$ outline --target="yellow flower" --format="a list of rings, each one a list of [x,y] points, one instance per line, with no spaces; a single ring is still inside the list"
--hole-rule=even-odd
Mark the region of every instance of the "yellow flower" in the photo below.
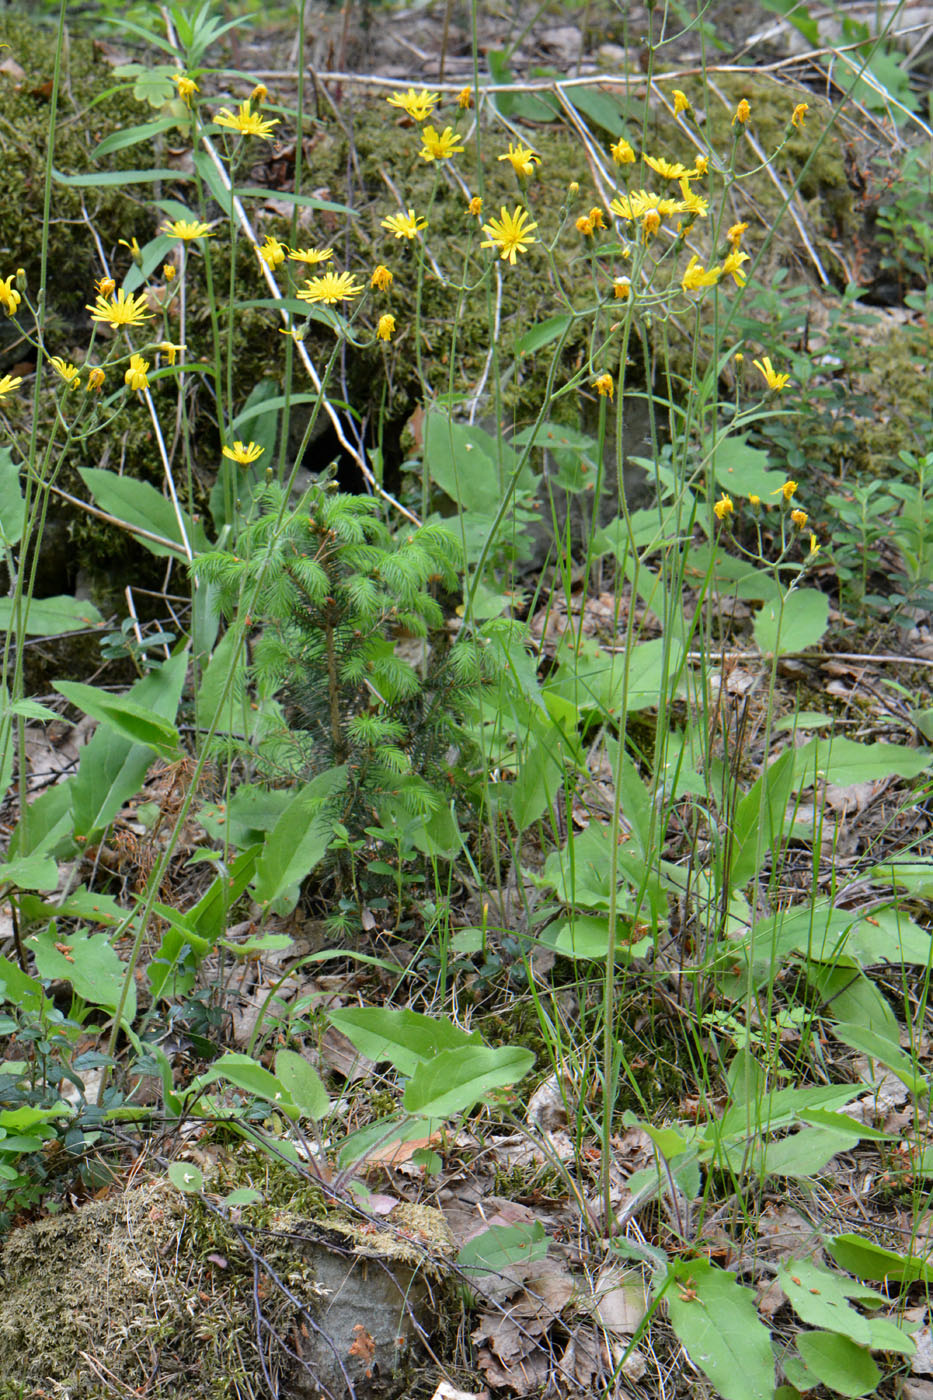
[[[147,389],[149,382],[147,376],[147,372],[150,366],[148,361],[138,354],[132,354],[130,361],[130,365],[124,374],[125,382],[133,391],[141,391]]]
[[[468,87],[464,87],[459,93],[457,99],[457,106],[465,110],[472,108],[474,100],[472,89]]]
[[[646,164],[663,178],[680,180],[693,172],[679,162],[672,163],[660,158],[645,155],[644,159]]]
[[[613,286],[615,299],[625,300],[629,298],[631,290],[631,284],[630,279],[626,276],[618,276],[614,279]]]
[[[642,226],[643,234],[645,239],[656,234],[660,228],[661,216],[657,209],[647,209],[642,218]]]
[[[173,263],[168,263],[163,264],[162,271],[163,276],[166,282],[172,281],[176,275],[176,269]]]
[[[799,103],[794,107],[791,118],[791,124],[796,127],[802,129],[805,127],[805,118],[809,104],[805,103]]]
[[[59,376],[71,387],[80,387],[80,371],[77,366],[69,363],[60,357],[52,356],[50,362]]]
[[[736,285],[743,288],[747,280],[741,269],[744,262],[749,260],[749,255],[734,247],[722,262],[722,274],[732,276]]]
[[[388,291],[394,279],[394,276],[391,270],[383,264],[378,264],[374,270],[371,277],[370,284],[371,288],[377,288],[383,291]]]
[[[677,89],[673,90],[674,104],[674,115],[677,116],[682,112],[690,109],[690,102],[682,90]]]
[[[422,123],[429,117],[440,99],[439,93],[422,89],[420,94],[415,92],[414,88],[410,87],[407,92],[395,92],[387,98],[388,104],[402,109],[414,122]]]
[[[271,234],[267,234],[262,245],[256,249],[258,257],[272,270],[279,266],[285,261],[288,251],[286,246]]]
[[[789,502],[797,491],[798,485],[796,481],[788,479],[782,486],[771,493],[773,495],[782,495],[784,502]]]
[[[693,191],[687,178],[683,178],[679,181],[682,194],[682,206],[684,211],[695,216],[706,217],[708,210],[708,201]]]
[[[279,124],[279,119],[264,119],[259,113],[250,111],[250,98],[241,104],[236,115],[227,108],[223,108],[215,114],[213,120],[217,125],[235,130],[241,134],[270,138],[274,125]]]
[[[620,136],[618,140],[609,147],[614,160],[620,165],[629,164],[634,163],[636,158],[633,148],[625,138]]]
[[[390,341],[395,331],[395,318],[390,314],[384,314],[379,319],[377,326],[377,337],[385,341]]]
[[[782,390],[790,380],[790,373],[779,374],[774,370],[770,357],[763,357],[763,360],[754,360],[753,364],[763,375],[770,389],[778,391]]]
[[[199,91],[197,84],[190,78],[183,74],[174,74],[171,79],[177,86],[179,96],[190,108],[192,95]]]
[[[385,228],[397,238],[413,239],[419,232],[428,227],[427,219],[416,215],[410,208],[406,214],[391,215],[381,221],[381,226]]]
[[[734,249],[738,249],[741,243],[742,237],[748,226],[748,222],[740,222],[730,226],[726,234],[727,239],[732,245]]]
[[[0,299],[6,311],[7,315],[11,316],[15,314],[22,299],[20,292],[11,285],[15,274],[11,274],[5,279],[0,279]]]
[[[197,221],[181,220],[167,221],[161,226],[159,231],[171,237],[185,241],[191,241],[206,236],[214,236],[209,224]]]
[[[585,236],[589,236],[593,234],[594,230],[594,226],[592,220],[586,216],[580,216],[576,221],[575,226],[578,232]]]
[[[610,211],[622,218],[631,221],[642,219],[647,212],[654,211],[663,216],[685,212],[685,206],[682,201],[661,197],[651,192],[640,190],[625,196],[618,196],[610,202]]]
[[[510,142],[506,153],[498,157],[498,161],[509,161],[518,177],[527,178],[533,174],[535,164],[540,164],[540,157],[529,148],[525,148],[519,144],[514,145]]]
[[[131,240],[119,239],[118,242],[121,246],[127,247],[131,254],[132,259],[137,265],[141,265],[142,259],[142,254],[140,246],[134,235]]]
[[[707,287],[716,285],[721,275],[721,267],[715,266],[707,270],[700,265],[696,255],[691,257],[682,279],[682,287],[685,292],[692,291],[697,291]]]
[[[529,246],[537,241],[530,232],[538,227],[536,222],[529,222],[530,217],[527,211],[518,206],[511,215],[504,206],[500,209],[501,220],[492,219],[482,226],[482,230],[489,238],[481,243],[481,247],[498,248],[502,260],[507,260],[514,266],[517,253],[526,251]]]
[[[176,362],[176,355],[187,347],[183,344],[175,344],[169,341],[162,341],[157,344],[156,348],[161,352],[166,355],[170,366],[174,366]]]
[[[753,492],[749,497],[749,502],[753,509],[757,511],[761,508],[761,497]]]
[[[20,386],[22,382],[22,377],[5,374],[0,379],[0,396],[1,398]]]
[[[101,392],[105,381],[105,372],[101,367],[96,366],[89,369],[85,389],[89,392]]]
[[[151,319],[151,314],[146,310],[147,302],[145,294],[141,293],[137,296],[127,293],[121,287],[116,295],[109,298],[99,294],[93,307],[88,305],[84,308],[90,311],[92,320],[107,323],[114,329],[124,326],[134,326],[139,324],[145,319]]]
[[[443,132],[439,133],[431,126],[425,126],[422,130],[423,147],[419,154],[425,160],[430,162],[436,159],[448,159],[457,154],[463,153],[466,148],[456,143],[462,140],[460,133],[454,132],[450,126],[446,127]]]
[[[808,514],[801,509],[796,509],[791,512],[791,520],[797,528],[802,530],[806,527],[808,519]]]
[[[594,228],[600,230],[605,228],[604,218],[602,209],[598,207],[592,207],[589,212],[588,217]]]
[[[743,352],[739,351],[735,353],[734,359],[737,365],[741,365],[744,361],[745,356]]]
[[[568,185],[568,192],[570,196],[575,197],[579,192],[579,183],[574,180]]]
[[[614,393],[614,381],[612,375],[607,372],[605,372],[592,381],[592,387],[595,388],[600,396],[605,396],[612,400]]]
[[[259,457],[265,449],[261,446],[252,441],[246,446],[239,440],[234,442],[233,449],[225,445],[221,448],[223,456],[241,465],[249,465]]]
[[[468,213],[473,216],[480,216],[482,212],[482,197],[478,196],[474,196],[469,200]]]
[[[713,510],[716,517],[721,523],[734,513],[734,506],[730,497],[724,491],[719,501],[714,504]]]
[[[697,155],[695,162],[695,171],[697,176],[703,176],[708,173],[709,163],[708,157],[704,155]]]
[[[348,272],[337,274],[330,272],[305,280],[304,288],[297,292],[297,298],[310,303],[322,303],[330,305],[359,296],[364,290],[363,284],[357,284],[352,274]]]
[[[113,278],[106,276],[96,280],[94,284],[96,292],[99,296],[106,297],[112,296],[116,289],[116,284]]]
[[[310,266],[318,265],[328,262],[333,259],[333,248],[300,248],[287,251],[288,259],[304,263]]]
[[[750,117],[750,103],[744,98],[739,102],[732,120],[732,126],[738,121],[742,125],[747,123]]]
[[[258,82],[253,89],[250,95],[250,101],[260,104],[266,100],[268,96],[268,90],[264,84]]]
[[[811,557],[815,555],[819,552],[821,547],[814,534],[811,531],[810,538],[810,555]]]

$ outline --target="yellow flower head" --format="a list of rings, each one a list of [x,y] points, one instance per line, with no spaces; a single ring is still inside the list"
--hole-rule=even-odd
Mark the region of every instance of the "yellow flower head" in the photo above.
[[[76,388],[80,386],[80,370],[76,365],[68,363],[60,357],[52,356],[50,362],[58,375],[62,379],[71,387]]]
[[[649,167],[664,178],[674,180],[680,180],[684,177],[695,173],[679,162],[670,162],[663,159],[645,155],[644,160]]]
[[[353,275],[347,271],[337,274],[330,272],[305,280],[304,288],[296,293],[298,299],[311,303],[321,303],[330,305],[359,296],[364,290],[364,286],[356,282]]]
[[[757,511],[761,508],[761,497],[753,492],[749,497],[749,502],[752,508]]]
[[[234,444],[232,448],[226,445],[222,446],[222,455],[227,458],[241,465],[248,465],[258,459],[265,449],[251,440],[247,446],[238,440]]]
[[[615,299],[626,300],[630,297],[631,285],[630,279],[626,276],[618,276],[614,278],[613,287]]]
[[[625,196],[619,196],[612,200],[609,207],[612,212],[623,219],[631,221],[643,219],[647,212],[654,211],[663,216],[685,212],[686,207],[682,201],[662,197],[652,192],[640,190]]]
[[[381,340],[390,341],[394,333],[396,328],[394,316],[390,314],[384,314],[379,319],[377,326],[377,335]]]
[[[408,117],[416,123],[421,124],[430,116],[440,99],[440,94],[423,89],[417,94],[412,86],[406,92],[394,92],[387,99],[388,104],[404,110]]]
[[[501,216],[500,220],[492,219],[482,226],[482,230],[489,237],[481,243],[481,247],[497,248],[503,261],[507,260],[514,266],[517,253],[524,253],[529,246],[537,241],[531,234],[538,224],[530,221],[530,214],[519,205],[511,215],[504,205],[500,211]]]
[[[735,361],[737,365],[741,365],[744,361],[745,356],[743,352],[737,351],[734,356]]]
[[[0,379],[0,398],[4,397],[22,384],[22,377],[5,374]]]
[[[473,107],[474,100],[472,88],[466,87],[459,92],[457,99],[457,105],[462,109],[467,110]]]
[[[324,264],[332,260],[334,255],[332,248],[301,248],[287,250],[288,259],[312,266]]]
[[[20,292],[12,285],[15,274],[11,274],[5,279],[0,279],[0,299],[8,316],[14,315],[22,299]]]
[[[118,329],[122,326],[136,326],[146,319],[151,319],[151,313],[147,311],[147,300],[145,294],[141,293],[137,296],[127,293],[121,287],[115,296],[108,298],[98,294],[94,306],[89,305],[84,308],[90,311],[92,320],[108,324],[114,329]]]
[[[797,482],[789,479],[783,483],[781,487],[771,493],[773,495],[781,495],[785,503],[790,502],[799,487]]]
[[[645,239],[656,234],[660,228],[661,220],[661,215],[657,208],[649,208],[644,213],[642,217],[642,226],[643,234]]]
[[[106,298],[112,296],[116,290],[116,284],[113,278],[106,276],[95,281],[94,286],[98,295]]]
[[[589,212],[588,217],[594,228],[601,230],[605,228],[604,218],[602,209],[594,206]]]
[[[716,285],[719,280],[722,270],[718,265],[706,270],[700,265],[697,256],[693,255],[682,277],[682,287],[684,292],[697,291],[707,287]]]
[[[791,520],[798,529],[802,530],[806,527],[808,519],[808,513],[800,509],[796,509],[791,512]]]
[[[258,82],[254,87],[250,95],[250,101],[260,104],[268,98],[268,88],[263,84]]]
[[[737,122],[744,125],[749,121],[751,109],[749,102],[743,98],[738,104],[731,123],[733,125]]]
[[[176,84],[179,96],[190,108],[192,95],[200,90],[197,85],[191,78],[183,74],[177,73],[172,76],[172,81]]]
[[[274,126],[279,123],[279,119],[267,119],[250,109],[250,98],[241,104],[236,115],[227,108],[223,108],[215,114],[213,120],[217,125],[235,130],[242,135],[256,136],[269,139],[272,135]]]
[[[587,216],[581,216],[576,219],[575,226],[578,232],[585,236],[591,236],[594,231],[594,226],[592,220]]]
[[[695,217],[707,217],[708,209],[708,201],[692,190],[688,179],[684,177],[679,181],[682,194],[682,204],[684,212],[690,213]]]
[[[732,276],[736,286],[743,287],[747,280],[742,268],[742,264],[749,259],[749,255],[734,247],[722,262],[722,274]]]
[[[634,150],[630,143],[623,137],[621,137],[609,147],[614,160],[620,165],[633,164],[636,158]]]
[[[134,235],[130,240],[123,239],[119,239],[118,242],[121,246],[127,247],[130,252],[132,259],[137,265],[141,265],[142,261],[142,252],[139,243]]]
[[[695,160],[695,170],[696,176],[704,176],[708,173],[709,165],[709,160],[707,156],[698,154]]]
[[[281,265],[289,254],[286,245],[270,234],[267,234],[262,245],[256,249],[257,256],[272,270]]]
[[[612,376],[609,372],[604,372],[592,381],[592,387],[596,389],[598,394],[602,397],[607,397],[612,401],[614,393],[614,381]]]
[[[105,382],[105,373],[102,367],[94,366],[88,372],[87,380],[85,388],[87,392],[100,392]]]
[[[540,157],[529,148],[525,148],[519,144],[514,145],[510,142],[506,153],[498,157],[499,162],[506,161],[510,162],[517,176],[524,178],[530,177],[533,173],[535,164],[540,164]]]
[[[374,270],[371,277],[370,284],[371,288],[377,288],[383,291],[388,291],[394,279],[392,271],[385,265],[379,263]]]
[[[808,110],[808,103],[799,103],[794,107],[791,118],[791,124],[795,127],[802,129],[805,127],[805,117]]]
[[[168,341],[162,341],[157,344],[156,348],[167,357],[170,366],[174,366],[176,362],[177,353],[184,351],[186,347],[184,344],[178,344]]]
[[[570,182],[568,189],[568,193],[571,197],[575,197],[579,192],[579,183],[575,180]]]
[[[147,376],[147,372],[150,367],[148,362],[140,354],[132,354],[130,361],[130,365],[124,374],[125,382],[133,391],[142,391],[148,388],[149,382]]]
[[[754,360],[753,364],[763,375],[770,389],[777,391],[782,390],[790,380],[790,373],[779,374],[774,370],[770,357],[763,357],[763,360]]]
[[[720,522],[723,522],[734,513],[734,506],[730,497],[723,491],[720,500],[713,505],[713,510],[716,517]]]
[[[385,228],[397,238],[413,239],[423,230],[428,227],[427,219],[415,215],[414,210],[409,209],[407,214],[391,215],[381,221],[381,226]]]
[[[810,538],[810,555],[811,557],[815,555],[819,552],[821,547],[814,534],[811,531]]]
[[[173,263],[166,262],[162,268],[162,274],[166,282],[172,281],[176,275],[176,268]]]
[[[171,237],[185,241],[191,241],[206,236],[214,236],[209,224],[197,221],[181,220],[167,221],[161,226],[159,231]]]
[[[727,239],[732,245],[734,249],[739,249],[743,235],[747,230],[748,226],[748,222],[740,222],[730,226],[726,234]]]
[[[456,155],[464,152],[465,148],[457,143],[462,140],[460,133],[456,132],[448,125],[440,134],[431,126],[425,126],[421,133],[423,145],[420,154],[421,158],[429,162],[436,160],[448,159]]]
[[[674,115],[678,116],[681,112],[690,110],[690,102],[682,90],[677,89],[673,90],[674,106]]]
[[[481,196],[473,196],[470,200],[468,206],[468,213],[472,216],[477,217],[481,215],[483,202]]]

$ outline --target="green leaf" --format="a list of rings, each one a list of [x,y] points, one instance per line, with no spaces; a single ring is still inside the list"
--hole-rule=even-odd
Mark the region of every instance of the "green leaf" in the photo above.
[[[770,1176],[782,1176],[800,1179],[809,1179],[820,1173],[837,1154],[850,1150],[857,1145],[861,1137],[858,1124],[852,1124],[847,1131],[838,1128],[816,1127],[802,1129],[775,1141],[756,1140],[751,1146],[746,1169],[763,1179]],[[731,1162],[736,1154],[731,1152],[726,1154]]]
[[[737,804],[733,820],[734,839],[731,866],[728,873],[730,887],[741,889],[757,875],[765,859],[775,852],[783,837],[787,808],[792,789],[794,774],[794,753],[789,749],[764,770],[752,788]]]
[[[284,1087],[275,1076],[249,1056],[238,1052],[227,1052],[214,1062],[210,1069],[192,1081],[188,1091],[199,1093],[209,1084],[222,1079],[253,1096],[281,1106],[283,1110],[293,1107]]]
[[[889,1042],[897,1043],[899,1031],[897,1018],[887,999],[870,979],[859,970],[853,971],[846,957],[842,966],[807,961],[805,967],[808,980],[817,990],[827,1009],[825,1014],[840,1022],[852,1022],[869,1029]]]
[[[768,655],[781,655],[802,651],[820,641],[828,627],[829,597],[817,589],[799,588],[787,595],[783,601],[766,602],[755,615],[753,628],[755,640],[761,651]]]
[[[58,885],[59,874],[57,862],[48,855],[32,854],[0,863],[0,884],[19,889],[47,892],[55,890]]]
[[[288,1093],[292,1101],[301,1112],[312,1119],[319,1120],[327,1115],[331,1107],[328,1093],[318,1074],[303,1056],[287,1049],[280,1049],[275,1056],[275,1076]]]
[[[360,1052],[375,1063],[388,1060],[403,1076],[410,1077],[419,1065],[443,1051],[460,1047],[482,1045],[478,1033],[467,1033],[452,1022],[408,1010],[374,1007],[340,1009],[329,1013],[330,1022],[346,1036]]]
[[[177,169],[164,168],[143,170],[119,170],[85,174],[69,175],[53,169],[52,177],[55,182],[64,186],[84,188],[122,186],[143,183],[154,183],[158,181],[170,181],[174,184],[191,180],[191,176]]]
[[[524,1077],[533,1066],[535,1058],[531,1051],[517,1046],[495,1048],[471,1045],[444,1051],[417,1067],[405,1090],[402,1102],[406,1112],[426,1117],[448,1118],[468,1111],[488,1093],[494,1089],[509,1086]]]
[[[115,1011],[118,1004],[127,970],[104,932],[89,936],[84,930],[79,929],[62,936],[52,925],[27,941],[34,956],[37,970],[42,978],[65,980],[72,985],[76,993],[88,1003]],[[135,988],[131,981],[124,1009],[125,1019],[131,1024],[135,1016],[136,999]]]
[[[899,1254],[853,1233],[848,1233],[830,1237],[828,1243],[829,1252],[839,1267],[861,1278],[882,1282],[889,1280],[906,1283],[921,1281],[927,1284],[933,1283],[933,1267],[925,1259],[918,1256]]]
[[[912,1093],[926,1097],[929,1089],[927,1081],[918,1070],[916,1063],[900,1049],[900,1045],[888,1039],[868,1026],[850,1022],[838,1022],[832,1025],[832,1032],[846,1044],[882,1064],[899,1078]]]
[[[795,751],[797,776],[804,784],[811,784],[820,777],[840,787],[891,776],[911,778],[925,771],[933,758],[932,751],[885,743],[862,744],[850,739],[830,736],[814,738]]]
[[[9,548],[15,545],[21,540],[24,524],[24,500],[20,483],[20,471],[18,465],[13,462],[11,451],[7,446],[0,449],[0,541]]]
[[[257,864],[253,888],[254,896],[259,904],[270,905],[274,901],[283,901],[290,906],[277,912],[289,912],[297,902],[299,884],[324,857],[332,839],[332,823],[321,810],[327,800],[346,785],[347,771],[344,765],[321,774],[298,790],[291,798],[268,835]]]
[[[86,600],[79,600],[67,595],[28,600],[28,611],[24,633],[28,636],[57,636],[90,628],[99,628],[103,626],[104,620],[95,606]],[[13,598],[4,597],[0,599],[0,630],[22,630],[17,625]],[[20,616],[27,605],[23,600]]]
[[[159,118],[151,122],[131,127],[123,128],[108,135],[97,145],[92,153],[92,159],[97,160],[104,156],[148,140],[161,133],[177,126],[177,119],[173,116]]]
[[[577,85],[564,85],[563,95],[582,113],[605,131],[615,137],[623,124],[626,113],[625,105],[610,92],[600,88]]]
[[[769,1331],[758,1316],[752,1291],[737,1284],[734,1276],[702,1259],[682,1261],[669,1269],[664,1294],[672,1327],[694,1364],[706,1374],[723,1400],[771,1400],[774,1388],[774,1360]]]
[[[196,1193],[201,1191],[204,1185],[203,1174],[197,1166],[189,1162],[176,1161],[169,1164],[167,1171],[168,1178],[177,1189],[187,1193]]]
[[[325,212],[339,213],[353,217],[359,217],[359,210],[342,204],[312,196],[276,189],[274,198],[278,202],[284,202]],[[241,188],[237,186],[237,198],[256,197],[268,201],[270,192],[268,187],[249,187]],[[318,396],[298,396],[293,397],[293,402],[301,401],[302,397],[314,398]]]
[[[840,1333],[860,1346],[870,1346],[871,1332],[869,1319],[850,1306],[850,1299],[876,1308],[886,1301],[880,1294],[836,1273],[821,1267],[808,1259],[790,1259],[778,1270],[777,1281],[800,1319],[810,1326]]]
[[[168,762],[177,761],[181,752],[179,734],[174,724],[129,698],[112,695],[91,685],[77,682],[54,682],[53,686],[71,703],[99,722],[109,724],[115,731],[135,744],[146,745]]]
[[[457,1266],[477,1281],[480,1286],[492,1276],[497,1276],[516,1265],[524,1265],[546,1257],[549,1239],[540,1220],[511,1226],[492,1226],[467,1241],[462,1247],[457,1257]]]
[[[171,501],[147,482],[100,468],[80,468],[79,472],[97,506],[122,521],[135,533],[144,547],[158,557],[187,557],[177,515]],[[194,554],[208,550],[209,544],[203,528],[182,511],[181,515],[189,545]],[[160,537],[151,540],[148,535]]]
[[[748,445],[747,436],[742,435],[732,436],[720,436],[712,455],[715,483],[730,495],[747,497],[755,493],[763,499],[781,488],[786,479],[785,472],[769,470],[769,458],[767,452]]]
[[[516,341],[515,350],[519,356],[534,353],[563,336],[572,324],[574,318],[568,314],[552,316],[533,326]]]
[[[867,1350],[857,1345],[847,1337],[834,1332],[819,1331],[800,1333],[796,1338],[796,1345],[808,1369],[829,1388],[844,1396],[857,1397],[873,1393],[881,1380],[881,1373]]]

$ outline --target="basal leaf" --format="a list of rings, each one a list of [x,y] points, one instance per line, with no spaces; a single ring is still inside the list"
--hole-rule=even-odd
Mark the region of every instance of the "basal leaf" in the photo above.
[[[795,1343],[808,1369],[829,1388],[846,1397],[858,1397],[874,1393],[881,1379],[881,1373],[867,1349],[859,1346],[847,1337],[835,1332],[815,1331],[798,1334]]]
[[[493,1048],[481,1045],[472,1045],[444,1051],[418,1066],[405,1090],[403,1105],[406,1111],[423,1117],[446,1118],[467,1112],[488,1093],[495,1089],[510,1086],[525,1076],[534,1065],[534,1056],[530,1050],[515,1046]]]
[[[706,1374],[723,1400],[772,1400],[774,1385],[774,1359],[769,1332],[757,1313],[752,1292],[737,1283],[734,1275],[716,1267],[703,1258],[680,1262],[670,1270],[664,1296],[672,1326],[693,1363]]]
[[[482,1043],[477,1033],[467,1033],[452,1022],[408,1010],[373,1006],[340,1009],[329,1013],[330,1022],[346,1036],[361,1053],[374,1062],[388,1061],[402,1074],[410,1078],[421,1063],[434,1057],[442,1051]]]

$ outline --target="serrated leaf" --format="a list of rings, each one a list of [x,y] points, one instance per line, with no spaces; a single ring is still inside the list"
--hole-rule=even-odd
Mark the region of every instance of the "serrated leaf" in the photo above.
[[[880,1382],[881,1374],[869,1351],[855,1344],[849,1338],[833,1332],[817,1331],[801,1333],[796,1337],[796,1345],[808,1369],[829,1388],[844,1396],[858,1397],[872,1393]]]
[[[771,1400],[775,1384],[774,1359],[769,1332],[757,1313],[752,1292],[737,1283],[734,1275],[716,1267],[705,1259],[679,1262],[667,1275],[668,1285],[664,1293],[671,1324],[693,1363],[707,1375],[723,1400]]]
[[[104,932],[88,936],[81,928],[61,937],[52,925],[28,940],[34,956],[37,971],[42,978],[66,980],[87,1003],[116,1011],[126,976],[127,969]],[[131,980],[122,1014],[130,1024],[134,1020],[136,1004],[135,986]]]
[[[886,1300],[881,1295],[841,1275],[821,1267],[809,1259],[790,1259],[778,1270],[777,1281],[800,1319],[810,1326],[843,1334],[860,1346],[869,1346],[871,1341],[870,1320],[850,1306],[852,1300],[878,1307]]]

